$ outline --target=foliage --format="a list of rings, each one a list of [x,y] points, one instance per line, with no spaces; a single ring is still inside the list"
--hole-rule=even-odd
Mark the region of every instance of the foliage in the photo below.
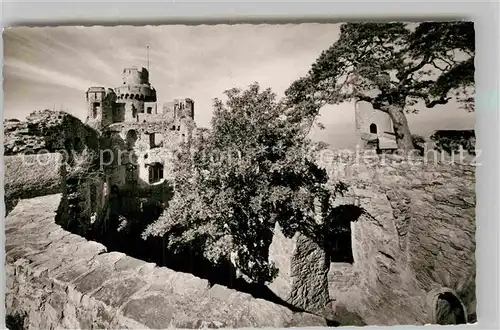
[[[67,162],[68,168],[68,177],[76,177],[83,178],[94,177],[99,176],[99,161],[98,154],[95,150],[85,147],[80,153],[73,151],[75,150],[66,151],[70,157]]]
[[[307,75],[294,82],[286,92],[290,104],[295,106],[297,117],[308,117],[312,123],[322,105],[339,103],[354,99],[371,103],[374,108],[388,113],[393,121],[399,148],[407,149],[411,147],[411,135],[404,113],[418,111],[415,105],[423,102],[428,108],[449,102],[452,94],[462,95],[462,102],[469,110],[473,110],[474,58],[474,28],[472,22],[425,22],[417,26],[401,23],[350,23],[342,25],[339,39],[328,49],[323,52],[312,66]]]
[[[227,101],[215,99],[212,129],[201,144],[184,145],[178,156],[175,166],[175,194],[163,216],[145,230],[142,237],[163,236],[168,239],[169,248],[181,250],[187,246],[193,249],[200,248],[206,257],[215,262],[231,260],[239,271],[254,281],[260,283],[271,280],[276,274],[276,269],[267,259],[275,225],[278,221],[286,237],[291,237],[298,231],[314,236],[322,232],[317,222],[330,212],[330,199],[334,197],[325,187],[327,174],[307,157],[309,141],[302,138],[300,123],[290,122],[285,114],[286,108],[276,100],[276,95],[269,89],[261,90],[258,84],[254,83],[247,90],[233,89],[226,91]]]
[[[414,144],[424,144],[426,141],[424,137],[420,135],[416,134],[412,134],[412,140]]]
[[[425,145],[426,141],[424,137],[420,135],[416,134],[412,134],[411,136],[412,142],[416,150],[418,150],[419,154],[420,155],[422,156],[424,152],[425,148]]]
[[[435,142],[435,149],[444,151],[450,154],[454,152],[458,152],[461,147],[471,155],[475,155],[475,134],[474,130],[441,130],[439,131],[435,131],[431,137],[430,136],[431,140]]]
[[[317,152],[328,149],[331,146],[327,143],[322,141],[319,141],[312,144],[312,147],[315,152]]]

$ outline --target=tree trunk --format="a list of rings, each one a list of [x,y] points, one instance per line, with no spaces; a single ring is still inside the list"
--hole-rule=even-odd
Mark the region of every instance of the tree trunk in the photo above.
[[[400,150],[407,152],[414,149],[412,139],[407,120],[402,107],[394,106],[392,105],[387,107],[387,111],[393,123],[394,130],[395,132],[397,145]]]

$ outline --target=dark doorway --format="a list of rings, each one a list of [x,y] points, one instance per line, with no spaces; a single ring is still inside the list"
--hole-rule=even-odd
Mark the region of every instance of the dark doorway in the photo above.
[[[129,150],[133,148],[138,137],[137,134],[138,133],[134,130],[130,130],[127,132],[126,139],[127,146]]]
[[[340,205],[334,208],[329,216],[326,220],[327,228],[325,240],[326,240],[326,250],[328,251],[330,262],[343,263],[354,263],[352,244],[351,222],[356,222],[363,212],[361,208],[355,205],[349,204],[344,205]]]
[[[370,126],[370,133],[377,134],[378,130],[377,129],[377,125],[373,123]]]
[[[455,295],[449,292],[446,292],[439,294],[436,304],[436,323],[442,325],[450,325],[465,324],[466,322],[464,310],[460,301]]]
[[[330,261],[340,263],[348,263],[352,264],[354,262],[352,248],[352,235],[351,231],[350,226],[342,229],[344,230],[335,234],[331,236],[330,251]]]

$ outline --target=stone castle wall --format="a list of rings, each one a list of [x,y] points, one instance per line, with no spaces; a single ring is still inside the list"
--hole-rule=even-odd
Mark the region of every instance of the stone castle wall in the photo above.
[[[369,102],[359,101],[355,105],[355,120],[357,145],[363,148],[372,148],[370,145],[370,141],[379,137],[389,137],[394,131],[392,121],[388,114],[379,110],[375,110]],[[376,125],[377,133],[371,133],[370,128],[372,124]]]
[[[110,132],[110,140],[107,147],[103,145],[103,148],[109,148],[114,150],[113,158],[116,164],[109,167],[108,173],[113,184],[122,187],[127,185],[127,172],[126,164],[130,163],[136,165],[135,182],[140,186],[146,186],[150,184],[149,179],[149,166],[156,163],[162,164],[163,168],[163,178],[167,180],[173,179],[173,169],[172,165],[174,152],[182,142],[188,142],[195,127],[194,121],[190,119],[184,119],[174,122],[167,122],[163,121],[155,122],[130,122],[116,123],[108,127],[106,131]],[[117,163],[120,153],[122,157],[119,164]],[[129,138],[133,136],[133,140]]]
[[[441,163],[412,165],[402,162],[398,156],[383,155],[388,159],[383,165],[372,160],[371,164],[357,163],[339,156],[323,163],[330,176],[332,185],[340,180],[348,184],[350,188],[346,196],[335,201],[338,205],[355,204],[366,211],[351,226],[353,263],[331,263],[327,275],[329,295],[333,312],[347,310],[361,317],[366,324],[388,325],[405,324],[423,324],[432,322],[434,306],[429,306],[429,296],[442,291],[453,291],[462,303],[469,321],[475,322],[475,183],[473,166]],[[290,270],[294,268],[294,261],[306,260],[313,255],[304,248],[298,249],[296,240],[287,240],[278,232],[271,245],[270,256],[280,268],[280,275],[269,287],[283,299],[290,299],[292,292],[302,292],[303,297],[293,298],[304,303],[311,301],[305,288],[321,287],[325,277],[319,273],[303,277],[295,277]],[[323,298],[323,305],[330,303]]]
[[[355,161],[344,157],[321,158],[320,162],[329,173],[331,186],[341,180],[350,186],[347,196],[336,200],[337,205],[354,204],[366,210],[357,220],[351,223],[353,264],[330,263],[326,252],[298,235],[289,241],[277,232],[270,249],[270,257],[275,260],[280,271],[279,277],[269,286],[278,296],[310,312],[320,313],[323,305],[337,315],[342,311],[348,311],[360,317],[365,323],[382,325],[430,323],[435,317],[435,303],[441,291],[459,298],[470,321],[475,320],[475,217],[474,166],[441,163],[410,163],[395,155],[382,155],[375,158]],[[122,315],[127,309],[124,301],[115,307],[110,301],[121,297],[113,296],[101,304],[98,292],[119,291],[123,287],[116,281],[105,288],[105,278],[117,276],[123,281],[117,268],[101,270],[95,260],[109,264],[107,257],[102,260],[95,254],[85,255],[88,242],[77,236],[65,232],[53,222],[55,209],[44,209],[44,205],[55,205],[60,199],[46,196],[30,200],[22,200],[10,215],[6,227],[8,259],[10,290],[22,290],[9,294],[10,312],[28,313],[32,328],[49,327],[85,327],[91,319],[100,320],[101,315]],[[112,138],[102,137],[98,144],[96,133],[68,114],[48,111],[36,112],[25,122],[10,122],[6,123],[6,149],[15,154],[45,148],[49,150],[68,149],[124,147],[129,129],[135,129],[140,137],[133,148],[141,160],[140,166],[145,166],[143,148],[148,153],[148,162],[162,161],[168,148],[149,148],[149,133],[163,133],[163,145],[174,146],[182,130],[162,123],[119,123],[111,125]],[[27,198],[64,191],[64,187],[58,187],[57,174],[42,167],[37,170],[19,167],[15,161],[6,161],[6,195]],[[90,223],[93,210],[99,210],[106,202],[104,187],[109,191],[112,182],[122,182],[126,174],[121,166],[108,172],[106,180],[68,182],[68,199],[75,191],[81,195],[77,202],[60,208],[59,212],[66,212],[70,206],[78,206]],[[57,276],[75,272],[84,277],[81,267],[91,270],[84,281],[97,281],[98,285],[71,298],[76,278],[61,283]],[[255,321],[230,319],[226,325],[258,325],[280,326],[295,322],[295,316],[279,316],[277,323],[267,323],[255,315]],[[155,305],[171,298],[157,298],[155,294],[144,296],[140,293],[134,306]],[[105,327],[126,327],[129,316],[118,316],[103,323]],[[136,283],[143,281],[141,270],[136,271],[131,283],[124,281],[124,290],[134,290]],[[204,310],[188,305],[202,315],[220,315],[207,306],[216,303],[210,297]],[[158,313],[168,313],[185,300],[175,296],[171,305]],[[276,315],[292,315],[288,309],[283,310],[272,304],[259,307],[277,310]],[[190,281],[173,271],[168,280],[182,278],[180,286]],[[229,290],[225,297],[231,301],[242,294]],[[190,312],[182,311],[177,320],[195,316]],[[62,290],[57,289],[55,299],[48,292],[62,283]],[[44,312],[56,316],[48,321],[41,318]],[[193,131],[194,125],[189,119],[184,127]],[[212,289],[207,288],[198,293],[204,298]],[[33,174],[43,173],[45,179],[37,181]],[[140,320],[131,327],[148,325]],[[71,309],[55,313],[51,309],[64,308]],[[14,195],[25,190],[32,191],[26,195]],[[235,301],[227,310],[239,308]],[[153,273],[146,271],[145,278],[150,279]],[[16,174],[18,169],[32,175]],[[66,270],[66,261],[75,267]],[[174,325],[181,326],[183,321],[174,321]],[[230,318],[226,312],[219,319]],[[252,299],[246,306],[255,306]],[[58,233],[52,240],[51,231]],[[40,281],[49,283],[39,286]],[[379,157],[385,157],[385,164]]]
[[[79,329],[99,328],[116,329],[177,328],[217,328],[326,326],[325,319],[311,314],[293,312],[287,308],[219,285],[209,286],[207,281],[186,273],[182,273],[129,257],[122,253],[108,252],[104,246],[67,232],[53,222],[61,199],[61,195],[49,195],[21,201],[5,220],[6,240],[6,272],[7,276],[6,307],[7,315],[16,316],[24,322],[24,329],[52,329],[56,328]]]
[[[82,123],[79,119],[63,111],[54,111],[46,109],[32,112],[24,121],[20,121],[4,122],[4,155],[29,154],[35,154],[41,151],[49,152],[49,153],[61,151],[75,151],[79,152],[86,147],[93,150],[98,149],[98,135],[96,131]]]

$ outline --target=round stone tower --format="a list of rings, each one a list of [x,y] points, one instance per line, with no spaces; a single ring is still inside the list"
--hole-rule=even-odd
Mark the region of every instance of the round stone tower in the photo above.
[[[149,72],[144,68],[130,67],[132,68],[124,68],[122,75],[122,84],[114,89],[117,96],[117,103],[122,105],[120,109],[123,113],[122,117],[124,121],[137,121],[137,114],[144,113],[144,102],[157,102],[156,91],[151,85],[149,81]]]

